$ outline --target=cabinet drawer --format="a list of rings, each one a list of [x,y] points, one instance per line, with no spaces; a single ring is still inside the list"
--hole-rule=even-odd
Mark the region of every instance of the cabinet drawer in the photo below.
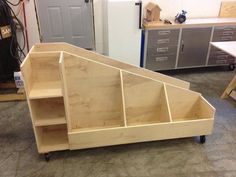
[[[229,41],[236,40],[236,26],[228,26],[224,27],[215,27],[213,35],[213,40],[211,41]]]
[[[156,71],[159,70],[174,69],[175,67],[176,59],[176,55],[161,55],[157,56],[155,55],[152,55],[148,56],[148,57],[146,61],[146,68],[152,70]]]
[[[150,56],[156,56],[169,55],[173,55],[175,54],[176,56],[177,50],[177,46],[171,46],[167,47],[152,47],[147,49],[147,57]]]
[[[236,26],[234,25],[230,25],[232,26],[219,26],[214,28],[214,31],[223,31],[221,32],[225,31],[229,31],[236,30]]]
[[[223,65],[228,64],[235,63],[235,58],[225,55],[220,55],[222,56],[210,56],[208,63],[208,65]]]
[[[170,30],[149,30],[148,33],[148,45],[160,45],[164,44],[173,45],[177,45],[179,36],[179,31],[181,30],[177,29],[174,29]]]
[[[233,35],[222,35],[214,34],[213,37],[212,41],[214,42],[221,41],[232,41],[236,40],[236,33]]]
[[[208,65],[222,65],[226,64],[235,63],[235,58],[228,54],[224,52],[221,52],[221,53],[217,51],[213,52],[212,52],[209,57]]]

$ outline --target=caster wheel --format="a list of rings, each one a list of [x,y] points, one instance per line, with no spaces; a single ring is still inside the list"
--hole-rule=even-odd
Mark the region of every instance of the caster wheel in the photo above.
[[[203,144],[205,143],[206,139],[205,135],[201,136],[200,137],[200,143]]]
[[[46,162],[49,162],[50,158],[50,154],[49,153],[45,153],[44,156]]]
[[[230,64],[228,67],[230,71],[233,71],[235,69],[235,65],[234,64]]]

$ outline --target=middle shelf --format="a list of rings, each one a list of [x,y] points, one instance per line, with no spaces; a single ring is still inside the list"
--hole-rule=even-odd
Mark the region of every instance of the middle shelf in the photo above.
[[[49,81],[45,82],[37,82],[33,84],[29,94],[29,98],[32,99],[48,98],[61,97],[62,97],[61,81]]]
[[[38,99],[30,100],[31,108],[35,125],[36,126],[55,125],[62,124],[66,124],[65,113],[63,98],[61,97],[57,98],[52,98]]]

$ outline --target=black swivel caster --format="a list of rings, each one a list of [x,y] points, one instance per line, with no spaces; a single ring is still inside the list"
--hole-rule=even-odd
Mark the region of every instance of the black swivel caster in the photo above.
[[[233,71],[235,69],[235,65],[234,64],[230,64],[228,67],[230,71]]]
[[[200,136],[200,143],[203,144],[205,143],[206,139],[205,135],[201,135],[203,136]]]
[[[49,153],[45,153],[44,156],[46,162],[49,162],[50,158],[50,154]]]

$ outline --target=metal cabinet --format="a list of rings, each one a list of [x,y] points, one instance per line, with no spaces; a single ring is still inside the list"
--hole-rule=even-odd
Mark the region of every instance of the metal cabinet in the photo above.
[[[212,46],[210,52],[208,63],[208,65],[225,65],[233,63],[235,63],[235,58],[224,52],[223,51],[216,48]],[[236,39],[236,26],[223,26],[219,27],[215,27],[212,40],[213,42],[228,41],[235,41]]]
[[[154,70],[175,69],[177,51],[178,47],[179,29],[165,29],[163,30],[147,30],[146,33],[146,44],[147,44],[145,57],[144,62],[144,64],[147,69]]]
[[[182,29],[181,41],[179,49],[179,55],[177,68],[189,67],[200,66],[205,66],[208,50],[210,39],[212,28],[212,27],[206,27],[202,28],[190,28]]]

